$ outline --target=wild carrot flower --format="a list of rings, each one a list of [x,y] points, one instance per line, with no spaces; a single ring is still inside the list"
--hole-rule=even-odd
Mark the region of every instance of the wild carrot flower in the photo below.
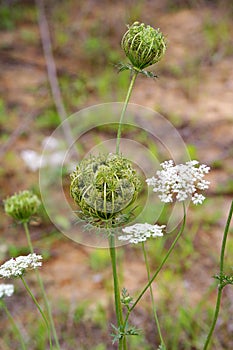
[[[135,200],[141,188],[141,183],[136,172],[132,167],[131,162],[122,156],[115,154],[106,154],[108,155],[91,156],[82,160],[77,166],[76,170],[71,175],[71,185],[70,189],[71,195],[80,208],[80,214],[81,218],[94,225],[99,226],[113,226],[119,224],[124,216],[123,211],[131,205]]]
[[[138,243],[146,241],[147,239],[152,237],[152,238],[164,236],[162,230],[167,226],[163,225],[162,226],[156,225],[152,225],[147,223],[141,224],[142,223],[137,223],[137,224],[123,228],[122,231],[127,234],[125,235],[119,236],[118,239],[122,241],[129,241],[129,243],[131,243],[138,244]]]
[[[4,298],[5,296],[9,297],[13,295],[14,291],[14,285],[10,284],[0,284],[0,299]]]
[[[22,191],[12,196],[7,198],[4,202],[4,204],[5,212],[14,219],[22,223],[24,222],[28,222],[32,216],[36,214],[41,203],[38,197],[30,191]]]
[[[0,266],[0,277],[7,278],[19,277],[23,275],[26,271],[27,270],[35,269],[38,267],[42,266],[42,256],[34,253],[26,256],[21,256],[14,258],[12,258]]]
[[[141,70],[149,66],[154,64],[160,60],[165,52],[166,48],[165,38],[159,29],[155,29],[148,25],[143,24],[145,23],[134,22],[131,26],[128,26],[128,31],[124,35],[122,39],[121,45],[126,55],[132,64],[135,69]]]
[[[174,165],[173,161],[169,160],[161,164],[162,170],[156,171],[156,177],[153,177],[146,180],[148,186],[153,186],[153,191],[159,193],[159,197],[161,201],[167,203],[172,202],[176,199],[178,201],[183,201],[190,198],[194,204],[202,204],[205,198],[201,193],[199,192],[203,190],[208,189],[210,182],[203,179],[205,175],[209,172],[210,168],[203,164],[199,165],[198,166],[199,162],[195,160],[189,161],[183,164]]]

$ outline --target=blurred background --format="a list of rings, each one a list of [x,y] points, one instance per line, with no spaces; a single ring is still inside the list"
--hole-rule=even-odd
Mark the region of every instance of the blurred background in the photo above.
[[[176,128],[185,142],[191,158],[211,166],[212,171],[209,177],[211,184],[207,198],[201,209],[190,207],[186,232],[161,274],[159,284],[155,283],[154,293],[158,306],[158,313],[169,350],[201,349],[212,318],[216,295],[216,289],[212,276],[218,271],[219,255],[222,236],[233,192],[232,164],[233,148],[233,20],[233,3],[229,0],[209,1],[199,0],[129,1],[59,0],[33,1],[0,0],[0,7],[0,190],[1,210],[0,233],[0,262],[6,261],[10,257],[29,253],[23,229],[4,214],[2,199],[20,190],[30,189],[39,195],[37,155],[42,151],[43,142],[66,117],[88,106],[105,102],[123,101],[128,87],[129,72],[118,74],[114,64],[126,61],[120,46],[121,38],[126,29],[126,25],[138,20],[160,29],[167,38],[167,52],[161,62],[151,69],[160,77],[155,80],[139,76],[130,101],[153,109],[165,116]],[[68,239],[55,228],[42,208],[39,218],[31,223],[30,227],[35,250],[46,258],[41,270],[52,305],[62,349],[66,350],[75,349],[107,350],[117,348],[110,342],[111,323],[115,323],[112,299],[112,281],[108,250],[88,248]],[[32,350],[47,349],[47,334],[43,324],[19,281],[15,281],[16,294],[7,300],[7,304],[19,325]],[[135,296],[146,282],[146,273],[140,248],[127,246],[119,250],[121,283]],[[131,323],[143,329],[143,335],[130,339],[130,349],[154,350],[159,343],[158,336],[154,330],[154,322],[148,293],[132,316]],[[221,311],[211,350],[233,349],[233,289],[228,285],[224,290]],[[0,325],[0,350],[19,349],[19,345],[6,315],[1,310]],[[173,238],[151,241],[148,246],[151,268],[155,270]],[[84,155],[90,145],[100,142],[111,130],[106,129],[102,132],[92,133],[82,140],[79,146],[80,155]],[[232,271],[233,238],[230,234],[227,247],[226,272]],[[138,131],[134,137],[156,154],[154,144],[143,132]],[[26,276],[34,292],[38,294],[34,273]],[[167,217],[165,210],[161,222]]]

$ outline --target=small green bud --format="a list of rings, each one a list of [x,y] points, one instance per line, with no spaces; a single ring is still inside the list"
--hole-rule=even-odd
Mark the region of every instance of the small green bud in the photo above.
[[[28,222],[33,215],[37,214],[39,206],[41,205],[41,203],[38,197],[30,191],[22,191],[4,200],[4,207],[6,214],[7,214],[17,221],[22,222],[20,223],[27,222]]]
[[[129,294],[126,288],[123,288],[122,290],[121,299],[121,303],[126,306],[127,309],[131,308],[130,307],[130,305],[133,301],[133,299]]]
[[[128,31],[124,35],[122,39],[121,45],[126,55],[132,64],[134,68],[141,70],[149,66],[154,64],[159,61],[162,57],[166,50],[166,44],[165,39],[163,35],[159,29],[155,29],[148,25],[147,26],[143,23],[135,22],[130,26],[128,26]]]
[[[121,221],[124,216],[123,211],[131,205],[136,199],[141,187],[141,182],[135,170],[133,169],[130,161],[120,155],[112,154],[106,154],[108,155],[91,156],[82,160],[77,166],[75,171],[71,175],[72,182],[71,180],[70,192],[73,199],[80,208],[81,218],[95,226],[104,227],[110,227],[117,226]]]

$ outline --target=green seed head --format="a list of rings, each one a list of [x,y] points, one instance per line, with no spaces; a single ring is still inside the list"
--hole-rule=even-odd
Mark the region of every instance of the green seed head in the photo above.
[[[135,201],[141,188],[141,182],[135,170],[133,169],[130,161],[120,155],[111,154],[106,155],[92,156],[81,161],[71,175],[71,184],[70,191],[71,195],[80,208],[81,218],[85,220],[93,225],[101,227],[109,227],[118,226],[122,221],[125,216],[124,211],[127,208]]]
[[[20,223],[27,222],[28,222],[32,216],[38,213],[38,209],[41,204],[41,203],[38,197],[30,191],[22,191],[8,198],[4,201],[4,207],[6,214],[7,214],[17,221],[22,222]]]
[[[147,26],[143,23],[135,22],[130,26],[128,26],[128,31],[124,35],[122,39],[121,45],[126,55],[134,67],[141,70],[149,66],[154,64],[160,60],[165,52],[166,48],[166,44],[165,39],[163,35],[159,29],[155,29],[148,25]]]

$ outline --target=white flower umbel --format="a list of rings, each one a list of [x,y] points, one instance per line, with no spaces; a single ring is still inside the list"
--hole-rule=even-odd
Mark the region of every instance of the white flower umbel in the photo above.
[[[0,284],[0,299],[4,298],[5,296],[9,297],[13,295],[14,291],[14,285],[10,284]]]
[[[154,238],[159,236],[163,236],[163,232],[162,231],[165,227],[165,225],[160,226],[158,225],[152,225],[147,223],[141,224],[142,223],[137,223],[137,224],[123,228],[122,231],[127,234],[125,235],[119,236],[118,239],[122,241],[129,241],[129,243],[132,243],[137,244],[145,241],[149,238],[152,237]]]
[[[162,170],[156,171],[156,177],[153,177],[146,180],[148,186],[153,186],[153,191],[159,193],[159,197],[161,201],[167,203],[172,202],[176,199],[178,201],[183,201],[190,198],[194,204],[201,204],[205,198],[202,194],[198,193],[203,190],[208,189],[210,182],[203,179],[205,174],[209,173],[210,167],[203,164],[199,165],[199,162],[195,160],[189,161],[183,164],[174,165],[173,161],[169,160],[161,163]]]
[[[0,277],[7,278],[17,277],[21,277],[26,271],[27,270],[34,269],[38,267],[42,266],[42,256],[34,253],[26,256],[20,256],[16,258],[11,258],[11,259],[0,266]]]

